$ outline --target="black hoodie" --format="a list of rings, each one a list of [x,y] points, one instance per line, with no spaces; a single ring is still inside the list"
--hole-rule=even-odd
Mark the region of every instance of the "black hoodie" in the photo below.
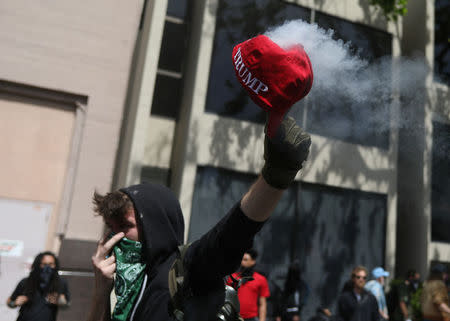
[[[146,272],[148,279],[143,296],[139,303],[133,321],[161,321],[172,320],[169,314],[169,306],[170,298],[168,286],[168,272],[173,262],[177,256],[178,246],[182,244],[184,239],[184,224],[183,217],[179,202],[171,190],[163,186],[145,183],[128,187],[121,190],[129,196],[134,204],[137,224],[142,238],[144,259],[147,266]],[[222,278],[235,271],[238,267],[245,251],[252,247],[253,237],[261,228],[263,224],[249,220],[241,210],[238,202],[222,220],[199,240],[194,242],[189,248],[185,258],[185,267],[188,276],[187,281],[191,287],[194,296],[187,305],[185,313],[185,320],[208,321],[212,319],[223,300],[224,284]]]

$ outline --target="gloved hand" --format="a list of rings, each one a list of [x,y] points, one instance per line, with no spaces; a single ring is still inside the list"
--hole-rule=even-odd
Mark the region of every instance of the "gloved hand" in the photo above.
[[[300,128],[292,117],[285,117],[273,138],[269,138],[266,134],[265,140],[264,153],[265,164],[262,170],[262,175],[267,183],[273,187],[280,189],[286,189],[294,180],[297,173],[302,167],[303,162],[307,159],[311,142],[310,136]]]

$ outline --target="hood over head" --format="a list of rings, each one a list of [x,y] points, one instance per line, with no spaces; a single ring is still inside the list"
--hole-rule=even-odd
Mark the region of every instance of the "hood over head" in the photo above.
[[[151,183],[144,183],[120,189],[122,192],[126,193],[133,202],[134,206],[137,224],[140,230],[144,259],[151,269],[157,266],[166,260],[184,241],[184,221],[181,208],[178,200],[172,191],[165,186]]]

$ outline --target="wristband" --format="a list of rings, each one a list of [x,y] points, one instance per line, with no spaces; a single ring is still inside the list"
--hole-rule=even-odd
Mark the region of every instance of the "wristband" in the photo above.
[[[11,300],[8,304],[9,307],[11,308],[15,308],[17,305],[16,306],[15,301]]]

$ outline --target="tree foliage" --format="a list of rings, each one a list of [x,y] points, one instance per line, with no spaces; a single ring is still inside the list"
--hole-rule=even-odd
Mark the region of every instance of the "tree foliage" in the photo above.
[[[388,20],[390,20],[397,21],[398,17],[406,15],[407,11],[407,6],[408,0],[369,0],[371,5],[373,5],[381,9]]]

